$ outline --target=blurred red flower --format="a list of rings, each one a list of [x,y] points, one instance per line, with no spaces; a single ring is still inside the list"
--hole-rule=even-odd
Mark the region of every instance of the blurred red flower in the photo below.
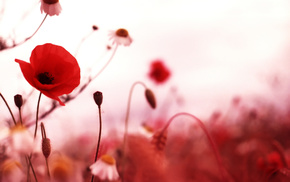
[[[150,67],[149,76],[155,83],[160,84],[165,82],[169,78],[171,74],[169,70],[164,64],[162,60],[156,60],[152,62]]]
[[[63,47],[48,43],[47,44],[41,45],[36,46],[32,52],[30,59],[30,63],[17,59],[14,60],[19,63],[21,70],[25,78],[31,86],[32,86],[48,97],[52,99],[57,100],[61,105],[65,105],[58,97],[62,95],[71,93],[80,83],[80,68],[78,64],[76,59],[66,50]]]
[[[272,172],[282,168],[285,167],[282,161],[280,154],[277,152],[275,151],[270,153],[265,157],[267,158],[260,157],[258,158],[257,163],[258,168],[264,171],[268,174],[272,173]]]

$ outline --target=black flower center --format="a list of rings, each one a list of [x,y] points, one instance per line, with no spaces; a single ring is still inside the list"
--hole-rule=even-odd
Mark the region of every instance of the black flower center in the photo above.
[[[52,75],[47,72],[43,72],[45,73],[41,73],[37,75],[37,77],[38,81],[42,84],[48,84],[46,85],[52,84],[53,79],[54,81],[54,77],[52,77]]]
[[[44,3],[49,4],[54,4],[60,1],[58,0],[43,0]]]

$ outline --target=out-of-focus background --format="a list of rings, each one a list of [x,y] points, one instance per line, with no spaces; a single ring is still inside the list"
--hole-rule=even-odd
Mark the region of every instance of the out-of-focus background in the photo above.
[[[65,132],[63,128],[72,133],[81,133],[97,131],[98,119],[97,107],[92,98],[92,94],[98,90],[103,92],[104,98],[102,109],[104,127],[112,126],[122,130],[130,87],[136,81],[141,81],[154,91],[157,99],[157,109],[153,110],[147,105],[144,95],[144,89],[138,85],[133,92],[131,107],[130,122],[131,127],[137,126],[142,122],[159,118],[167,119],[172,115],[181,111],[193,113],[203,119],[209,118],[214,111],[219,110],[223,112],[227,112],[234,97],[240,97],[244,103],[251,105],[257,102],[272,103],[278,106],[283,110],[287,103],[289,87],[290,10],[290,2],[286,0],[265,1],[259,0],[153,0],[145,1],[137,0],[109,0],[105,1],[85,0],[59,0],[63,10],[59,16],[47,17],[43,25],[33,38],[20,46],[0,52],[0,91],[5,97],[16,115],[17,111],[13,101],[13,96],[19,93],[25,95],[29,94],[32,88],[23,77],[18,65],[14,60],[16,58],[28,61],[34,47],[48,42],[62,46],[76,56],[82,70],[82,75],[86,76],[88,69],[93,65],[96,72],[105,64],[112,52],[106,49],[106,45],[111,45],[108,34],[110,30],[121,28],[127,29],[133,39],[133,43],[127,47],[119,46],[113,60],[100,76],[95,79],[84,92],[64,107],[60,107],[44,119],[47,126],[53,128],[55,135]],[[0,38],[10,44],[14,41],[19,42],[32,34],[46,15],[40,13],[40,2],[36,0],[0,0]],[[148,77],[151,62],[160,58],[171,71],[171,76],[167,82],[157,85]],[[30,120],[34,119],[38,92],[34,91],[29,99],[29,103],[23,111],[23,116]],[[0,112],[1,122],[5,122],[10,117],[7,109],[1,99],[0,104]],[[42,97],[41,106],[44,111],[50,103],[49,99]],[[97,31],[92,32],[92,25],[99,27]]]

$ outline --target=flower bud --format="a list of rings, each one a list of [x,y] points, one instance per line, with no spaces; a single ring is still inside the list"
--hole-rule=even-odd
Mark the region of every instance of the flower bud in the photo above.
[[[42,143],[42,152],[46,159],[47,158],[48,158],[51,152],[51,148],[50,139],[46,138],[43,138]]]
[[[156,132],[153,136],[151,143],[153,144],[154,147],[155,145],[155,149],[159,151],[163,151],[166,145],[167,137],[167,132]]]
[[[14,96],[14,101],[16,106],[20,109],[23,104],[23,100],[22,95],[18,94]]]
[[[92,26],[93,31],[99,30],[97,29],[99,28],[95,25]]]
[[[103,97],[102,92],[98,91],[93,94],[93,95],[95,102],[98,106],[99,108],[101,106],[103,99]]]
[[[145,96],[148,102],[153,109],[157,108],[156,107],[156,102],[154,94],[150,89],[146,89],[145,92]]]

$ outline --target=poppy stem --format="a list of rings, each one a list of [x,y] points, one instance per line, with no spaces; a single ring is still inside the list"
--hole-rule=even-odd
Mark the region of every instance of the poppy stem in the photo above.
[[[181,112],[176,114],[170,118],[165,126],[161,131],[161,134],[165,132],[166,131],[173,120],[174,119],[179,116],[185,115],[190,117],[197,121],[198,124],[201,128],[205,134],[212,148],[218,164],[222,179],[226,182],[227,181],[225,173],[223,164],[222,163],[221,157],[219,153],[216,145],[211,136],[206,128],[206,127],[200,119],[194,115],[185,112]]]
[[[42,139],[46,139],[47,138],[46,135],[46,131],[43,123],[41,121],[41,129]],[[48,178],[50,179],[51,178],[50,173],[48,162],[48,158],[45,156],[46,165]]]
[[[34,138],[35,140],[36,137],[38,125],[38,121],[39,109],[41,97],[42,93],[40,92],[37,104],[36,117],[35,125]]]
[[[28,172],[27,170],[28,176],[28,177],[27,181],[31,180],[29,178],[29,174],[30,168],[31,166],[32,172],[36,182],[38,182],[36,174],[33,166],[31,162],[31,156],[26,156],[26,161],[27,159],[28,164],[30,167],[28,167]]]
[[[97,147],[96,151],[95,156],[94,162],[98,161],[97,160],[98,155],[100,146],[101,134],[102,128],[102,124],[101,111],[101,107],[102,106],[98,105],[99,117],[99,133]],[[91,180],[91,182],[95,181],[94,180],[94,175],[92,175]]]
[[[112,54],[107,62],[102,68],[96,75],[92,77],[93,78],[89,80],[92,81],[93,80],[102,73],[112,60],[117,50],[118,46],[117,44],[115,48],[112,53]]]
[[[33,34],[25,39],[22,43],[26,42],[27,41],[33,37],[38,31],[43,24],[46,19],[48,15],[47,13],[41,23]]]
[[[123,154],[122,165],[123,165],[122,169],[123,171],[122,180],[123,182],[124,174],[124,169],[125,157],[126,147],[128,131],[128,124],[130,112],[131,100],[133,93],[134,87],[138,84],[142,85],[145,89],[147,88],[145,84],[143,82],[139,81],[136,82],[135,81],[131,87],[129,94],[129,96],[128,100],[126,113],[125,120],[125,127],[124,131],[123,144],[122,148]]]
[[[6,105],[6,106],[8,109],[10,113],[14,123],[16,126],[16,121],[14,116],[5,98],[0,91],[0,96]]]
[[[33,37],[38,31],[43,24],[48,15],[47,13],[41,23],[36,30],[32,35],[26,38],[22,41],[18,43],[13,43],[13,45],[9,47],[5,47],[4,49],[10,49],[20,45],[24,43]]]
[[[89,34],[82,38],[82,39],[78,45],[78,46],[74,55],[74,57],[77,57],[77,55],[81,46],[84,42],[87,38],[88,40],[88,37],[95,31],[91,31]]]
[[[19,108],[19,119],[22,126],[23,124],[22,119],[21,108]]]

